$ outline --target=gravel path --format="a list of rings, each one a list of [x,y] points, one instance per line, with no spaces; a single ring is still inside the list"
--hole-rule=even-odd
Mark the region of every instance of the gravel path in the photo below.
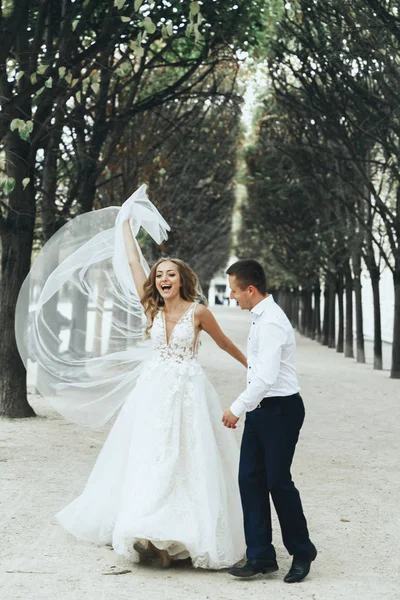
[[[207,572],[182,566],[163,571],[154,566],[133,565],[115,555],[111,549],[77,541],[62,530],[53,517],[56,512],[80,493],[109,429],[91,431],[67,422],[35,396],[29,396],[39,418],[16,421],[0,420],[0,530],[2,542],[0,552],[0,600],[32,599],[83,600],[184,600],[300,599],[315,600],[397,600],[400,596],[400,518],[400,495],[398,466],[400,429],[400,381],[389,380],[388,372],[374,372],[370,365],[360,365],[307,339],[298,337],[298,369],[307,415],[295,458],[294,478],[301,492],[312,538],[320,553],[308,578],[300,584],[286,585],[281,581],[290,564],[275,520],[275,543],[281,571],[250,581],[235,580],[225,572]],[[200,359],[221,397],[222,406],[227,406],[244,387],[244,370],[204,336]],[[236,309],[217,307],[215,313],[226,333],[244,349],[248,330],[248,314]],[[241,427],[235,433],[240,440]]]

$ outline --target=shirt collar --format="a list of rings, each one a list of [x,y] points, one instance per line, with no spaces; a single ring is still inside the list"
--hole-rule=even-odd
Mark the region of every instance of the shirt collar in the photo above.
[[[273,297],[272,295],[268,295],[268,297],[264,299],[255,305],[250,312],[251,314],[259,316],[274,302]]]

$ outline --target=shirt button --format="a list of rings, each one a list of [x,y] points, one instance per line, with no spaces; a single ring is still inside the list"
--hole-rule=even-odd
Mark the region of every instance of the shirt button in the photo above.
[[[251,369],[251,366],[249,366],[249,369]]]

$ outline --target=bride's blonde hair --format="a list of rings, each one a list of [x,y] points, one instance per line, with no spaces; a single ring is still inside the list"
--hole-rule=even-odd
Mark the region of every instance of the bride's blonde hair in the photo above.
[[[149,324],[146,330],[146,335],[148,335],[154,321],[156,315],[160,308],[164,306],[164,301],[157,289],[155,281],[156,279],[156,272],[160,264],[164,262],[171,262],[176,265],[180,276],[181,287],[180,288],[180,294],[183,299],[192,302],[199,301],[204,302],[204,297],[201,291],[199,281],[197,276],[189,266],[184,261],[177,258],[163,257],[156,262],[151,269],[148,277],[144,284],[144,295],[142,302],[145,312],[149,320]]]

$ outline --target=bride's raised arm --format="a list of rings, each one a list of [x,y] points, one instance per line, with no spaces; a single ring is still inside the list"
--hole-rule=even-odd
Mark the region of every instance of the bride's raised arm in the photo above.
[[[139,252],[137,247],[137,243],[133,236],[129,219],[123,222],[123,229],[124,241],[129,264],[135,286],[141,302],[145,294],[143,287],[147,278],[146,274],[141,263]]]

